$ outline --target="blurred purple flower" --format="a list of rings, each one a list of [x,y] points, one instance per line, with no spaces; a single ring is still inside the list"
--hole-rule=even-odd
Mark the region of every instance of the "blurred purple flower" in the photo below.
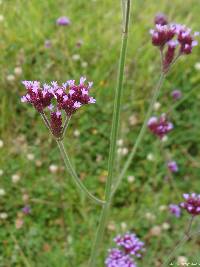
[[[173,129],[173,124],[167,120],[167,119],[164,113],[160,118],[156,117],[155,116],[150,118],[147,125],[150,131],[161,139]]]
[[[160,13],[156,14],[156,15],[154,19],[154,23],[156,24],[163,25],[161,26],[166,25],[168,24],[168,20],[165,14],[161,13]]]
[[[60,17],[56,20],[57,25],[63,26],[67,26],[71,24],[70,19],[68,17],[64,16]]]
[[[182,92],[180,90],[176,89],[177,90],[173,90],[171,94],[172,98],[176,101],[180,99],[182,96]]]
[[[45,48],[51,48],[52,44],[50,40],[46,40],[44,46],[45,44]]]
[[[169,170],[174,173],[177,172],[178,172],[179,169],[177,163],[174,161],[169,161],[167,164]]]
[[[169,207],[169,211],[178,218],[179,218],[181,214],[181,210],[179,206],[175,204],[170,204]]]
[[[22,209],[23,213],[27,215],[30,214],[30,207],[28,206],[24,206]]]
[[[141,257],[140,251],[144,251],[144,243],[139,240],[135,234],[129,233],[124,234],[126,235],[118,235],[114,240],[118,246],[122,247],[125,251],[126,254],[130,254],[135,256],[137,257]]]
[[[109,254],[105,262],[106,266],[109,267],[136,267],[136,265],[133,261],[133,260],[130,256],[125,254],[125,253],[118,249],[111,249],[110,251],[109,249]]]
[[[180,203],[180,207],[184,209],[190,214],[194,216],[200,215],[200,194],[193,193],[191,194],[183,194],[183,198],[185,199],[185,202]]]

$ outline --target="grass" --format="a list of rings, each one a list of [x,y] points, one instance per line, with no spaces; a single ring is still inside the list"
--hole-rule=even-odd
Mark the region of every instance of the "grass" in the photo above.
[[[107,172],[108,149],[113,101],[113,93],[115,88],[120,44],[120,1],[103,0],[89,1],[80,0],[72,1],[38,1],[13,0],[1,3],[1,12],[5,20],[0,22],[1,36],[0,45],[1,49],[0,132],[4,145],[0,150],[0,167],[4,172],[0,179],[0,187],[5,189],[7,195],[0,197],[0,212],[7,212],[8,218],[0,221],[0,267],[28,266],[47,267],[86,267],[99,216],[100,208],[94,205],[83,196],[79,196],[70,179],[66,174],[55,143],[48,134],[38,114],[29,106],[20,104],[19,97],[25,92],[20,80],[39,80],[44,81],[57,80],[62,82],[72,77],[76,79],[85,74],[95,84],[93,92],[98,104],[81,109],[72,119],[65,141],[73,162],[85,185],[101,199],[104,195],[105,179]],[[115,198],[109,224],[104,241],[103,252],[98,260],[99,266],[102,266],[108,248],[113,246],[112,239],[118,233],[124,231],[122,222],[126,223],[127,230],[136,232],[146,244],[146,252],[142,261],[138,261],[138,266],[159,266],[170,250],[181,236],[189,218],[185,213],[179,220],[173,217],[161,206],[180,202],[180,197],[183,192],[198,191],[199,185],[200,152],[199,91],[200,72],[194,67],[199,60],[199,46],[192,55],[179,61],[165,82],[159,101],[162,105],[155,114],[166,112],[173,104],[169,93],[175,88],[181,88],[184,98],[173,110],[171,118],[175,125],[175,129],[164,144],[164,152],[154,137],[148,132]],[[151,44],[148,31],[152,27],[154,14],[161,10],[170,16],[171,20],[186,24],[198,31],[200,23],[198,0],[185,1],[184,6],[181,0],[177,0],[172,3],[166,0],[157,1],[133,1],[126,71],[125,94],[124,92],[120,139],[124,140],[123,146],[130,150],[143,121],[153,87],[158,80],[159,70],[159,56],[156,49]],[[182,246],[177,255],[184,255],[191,261],[199,261],[199,237]],[[178,162],[180,170],[173,178],[173,184],[177,190],[173,189],[171,183],[165,181],[166,171],[165,156],[168,152]],[[55,20],[62,15],[67,15],[73,21],[70,27],[64,28],[55,26]],[[156,225],[162,226],[166,222],[170,224],[170,230],[162,230],[160,236],[150,236],[150,230]],[[18,64],[23,69],[22,76],[15,76],[15,81],[9,82],[7,78]],[[23,216],[21,210],[27,201],[32,210],[30,216]],[[25,222],[20,229],[16,229],[15,223],[20,217]],[[52,42],[52,48],[46,49],[43,42],[49,38]],[[11,177],[17,173],[21,178],[18,183],[13,183]],[[136,125],[129,125],[130,118],[133,114],[137,120]],[[59,167],[56,173],[50,172],[49,167],[53,164]],[[77,48],[75,44],[80,38],[84,42],[82,48]],[[120,170],[126,157],[119,158],[118,170]],[[136,180],[130,184],[127,179],[128,175],[134,175]],[[150,153],[154,155],[153,162],[146,159]],[[80,55],[80,60],[74,62],[73,55]],[[155,216],[151,220],[147,219],[148,212]],[[34,160],[28,160],[29,154],[34,154]],[[198,220],[194,224],[194,229],[198,228]],[[84,69],[83,62],[87,62],[88,66]],[[66,211],[63,218],[63,206]],[[27,194],[30,200],[25,200]]]

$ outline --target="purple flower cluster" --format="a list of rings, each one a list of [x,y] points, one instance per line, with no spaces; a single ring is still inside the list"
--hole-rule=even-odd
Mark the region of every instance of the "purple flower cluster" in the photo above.
[[[119,246],[122,250],[114,248],[114,249],[109,250],[109,254],[105,262],[106,266],[109,267],[136,267],[136,264],[131,256],[140,257],[141,257],[141,251],[144,251],[144,243],[139,240],[135,234],[129,233],[125,233],[127,234],[117,236],[114,240],[117,246]]]
[[[118,249],[112,249],[110,250],[109,251],[109,255],[106,260],[105,263],[107,267],[136,267],[136,265],[133,260],[130,256],[126,254],[122,251]]]
[[[23,83],[27,90],[27,94],[21,98],[22,103],[23,102],[31,103],[39,113],[44,113],[44,109],[47,107],[51,111],[50,118],[50,123],[52,132],[55,137],[60,137],[62,132],[62,115],[61,111],[63,110],[66,114],[69,117],[77,111],[81,107],[87,104],[92,104],[96,102],[94,98],[89,95],[90,90],[93,84],[92,82],[85,83],[87,78],[81,77],[78,85],[75,84],[75,80],[70,80],[60,85],[55,81],[50,84],[46,84],[42,85],[37,81],[24,81]]]
[[[184,209],[190,214],[194,216],[200,215],[200,194],[193,193],[191,194],[183,194],[183,198],[185,199],[185,202],[180,203],[180,207]]]
[[[181,216],[181,210],[179,206],[175,204],[170,204],[169,207],[169,211],[178,218]]]
[[[179,169],[177,163],[174,161],[169,161],[167,164],[169,170],[173,173],[178,172]]]
[[[167,118],[163,113],[160,118],[156,117],[155,116],[150,118],[147,125],[150,131],[161,139],[170,132],[173,128],[173,124],[167,120]]]
[[[121,236],[122,235],[117,236],[114,240],[118,246],[122,247],[127,254],[129,254],[133,255],[137,257],[141,257],[141,254],[137,252],[144,250],[143,249],[144,245],[144,243],[139,240],[135,234],[127,233],[125,235]]]
[[[54,97],[52,88],[45,84],[43,85],[45,86],[41,87],[40,82],[36,81],[24,81],[21,83],[23,83],[27,90],[27,94],[21,98],[22,103],[23,102],[27,102],[32,104],[38,112],[42,113],[44,109],[51,104],[51,101],[53,98]]]
[[[162,14],[155,16],[155,29],[150,29],[150,33],[152,37],[152,44],[160,49],[162,56],[163,72],[166,73],[171,65],[179,56],[184,55],[191,54],[193,47],[198,45],[198,41],[194,38],[199,35],[198,31],[193,34],[191,29],[186,27],[185,25],[175,24],[168,24],[166,17]]]

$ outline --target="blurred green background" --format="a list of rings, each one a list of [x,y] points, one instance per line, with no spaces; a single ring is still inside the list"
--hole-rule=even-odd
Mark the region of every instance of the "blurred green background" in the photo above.
[[[104,0],[78,0],[74,1],[34,0],[0,0],[0,44],[1,54],[0,61],[0,184],[0,267],[18,266],[54,267],[86,267],[100,212],[100,208],[96,206],[79,194],[66,173],[56,145],[42,123],[41,119],[31,106],[22,104],[19,97],[25,93],[21,80],[59,81],[64,82],[69,79],[78,79],[84,75],[94,83],[93,96],[97,99],[97,103],[83,108],[73,116],[66,138],[65,143],[77,171],[87,187],[101,199],[104,195],[105,180],[107,173],[108,148],[113,104],[113,96],[116,80],[120,47],[121,29],[121,9],[120,1]],[[180,203],[182,193],[195,191],[199,193],[200,143],[200,93],[199,89],[200,69],[199,47],[196,47],[192,55],[182,58],[175,66],[165,82],[159,100],[154,109],[154,116],[172,109],[170,117],[176,127],[162,146],[151,134],[147,133],[116,195],[103,244],[101,256],[97,259],[99,266],[103,266],[108,248],[113,246],[112,239],[116,234],[126,231],[134,231],[146,244],[146,251],[143,259],[138,261],[138,266],[160,266],[166,256],[181,237],[189,219],[185,212],[178,220],[167,211],[169,203]],[[120,170],[138,134],[154,87],[159,77],[160,58],[157,49],[151,45],[149,31],[152,27],[155,14],[160,11],[166,13],[171,21],[188,25],[195,31],[200,31],[200,0],[173,1],[163,0],[139,0],[133,1],[126,69],[126,75],[121,122],[121,129],[118,144],[118,160],[117,169]],[[182,246],[173,259],[175,265],[182,255],[191,262],[200,261],[199,248],[200,240],[197,236]],[[180,171],[172,177],[171,181],[167,180],[166,157],[177,161]],[[176,87],[182,91],[183,97],[175,106],[170,94]],[[67,27],[56,26],[56,19],[61,16],[70,17],[71,25]],[[23,215],[22,208],[28,205],[32,212],[28,215]],[[199,222],[197,218],[193,230],[198,229]],[[45,42],[51,44],[49,48],[45,47]]]

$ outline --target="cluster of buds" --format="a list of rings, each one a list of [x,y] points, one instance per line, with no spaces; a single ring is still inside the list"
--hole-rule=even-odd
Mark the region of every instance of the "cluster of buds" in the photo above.
[[[63,131],[62,120],[62,110],[68,118],[72,116],[79,108],[87,104],[92,104],[96,102],[96,100],[88,94],[93,84],[92,82],[85,83],[87,78],[81,77],[78,85],[75,84],[75,80],[70,80],[60,85],[55,81],[50,84],[44,84],[43,86],[37,81],[24,81],[23,83],[27,90],[27,94],[21,98],[22,103],[23,102],[31,103],[34,107],[39,113],[44,114],[44,111],[47,106],[50,111],[50,122],[49,124],[51,128],[52,134],[57,138],[61,137]]]
[[[167,120],[167,118],[163,113],[160,118],[156,117],[155,116],[150,118],[148,122],[148,127],[151,132],[155,135],[159,137],[161,139],[169,133],[173,128],[173,124]]]
[[[107,267],[136,267],[136,264],[132,256],[139,257],[141,257],[140,251],[144,251],[144,243],[139,240],[135,234],[127,233],[126,234],[117,236],[114,240],[117,246],[119,246],[122,250],[114,248],[114,249],[109,250],[109,254],[105,262]]]
[[[159,13],[155,18],[154,23],[155,21],[155,29],[150,29],[150,33],[152,37],[152,44],[160,49],[162,57],[162,61],[163,73],[167,73],[171,65],[177,60],[179,56],[191,54],[193,47],[198,45],[198,41],[194,38],[199,35],[198,31],[193,34],[191,29],[186,27],[185,25],[175,24],[169,24],[165,15]]]
[[[165,14],[161,13],[159,13],[155,16],[154,21],[155,25],[163,25],[161,26],[166,25],[168,24],[168,20]]]
[[[182,202],[180,205],[180,207],[184,209],[190,214],[193,216],[195,216],[200,215],[200,194],[193,193],[191,194],[183,194],[183,198],[185,199],[185,202]]]

